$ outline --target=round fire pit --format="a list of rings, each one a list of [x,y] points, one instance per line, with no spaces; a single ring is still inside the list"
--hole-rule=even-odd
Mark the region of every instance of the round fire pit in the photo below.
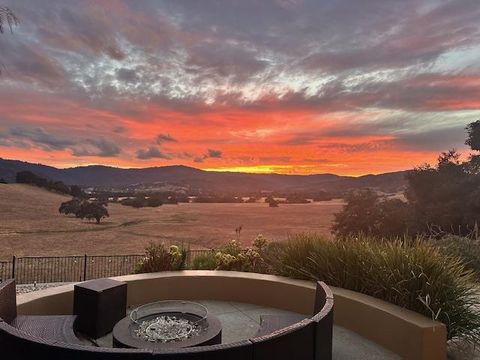
[[[178,300],[167,300],[144,305],[135,309],[126,317],[117,323],[113,330],[113,343],[116,347],[162,350],[169,350],[195,346],[217,344],[221,343],[221,322],[202,305],[194,302]]]

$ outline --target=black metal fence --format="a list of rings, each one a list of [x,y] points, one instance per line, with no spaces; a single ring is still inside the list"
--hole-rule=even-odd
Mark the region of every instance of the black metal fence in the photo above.
[[[34,257],[30,256],[24,257],[14,257],[10,260],[0,260],[0,282],[6,279],[15,278],[17,284],[45,283],[62,282],[75,282],[88,280],[98,278],[126,275],[134,273],[136,266],[146,255],[98,255],[68,256]],[[192,260],[197,256],[207,253],[212,250],[189,250],[187,254],[187,266],[191,264]]]

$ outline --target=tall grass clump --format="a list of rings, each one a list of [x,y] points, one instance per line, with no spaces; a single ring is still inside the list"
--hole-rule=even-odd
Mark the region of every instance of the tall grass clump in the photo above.
[[[272,266],[279,275],[308,280],[322,280],[333,286],[345,288],[375,297],[419,313],[446,324],[449,339],[460,338],[467,341],[476,342],[480,339],[480,316],[478,284],[472,271],[467,269],[459,257],[446,254],[428,242],[420,239],[414,242],[373,240],[366,237],[353,238],[331,241],[315,235],[299,234],[289,239]]]
[[[460,257],[465,263],[466,267],[474,271],[479,279],[480,277],[480,238],[464,237],[453,235],[448,235],[440,239],[433,239],[434,244],[439,247],[442,252]]]

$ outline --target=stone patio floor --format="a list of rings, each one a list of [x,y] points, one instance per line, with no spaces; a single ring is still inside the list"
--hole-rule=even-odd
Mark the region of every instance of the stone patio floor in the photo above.
[[[254,336],[259,328],[260,319],[260,315],[273,314],[287,314],[290,312],[278,309],[263,307],[256,305],[243,303],[200,300],[195,301],[206,306],[210,312],[218,317],[221,322],[223,327],[222,334],[222,343],[227,343],[247,339]],[[380,360],[401,359],[399,356],[358,335],[355,333],[339,326],[334,326],[334,331],[333,358],[337,360],[357,359],[358,360]],[[97,340],[98,346],[112,347],[112,335],[110,334]]]

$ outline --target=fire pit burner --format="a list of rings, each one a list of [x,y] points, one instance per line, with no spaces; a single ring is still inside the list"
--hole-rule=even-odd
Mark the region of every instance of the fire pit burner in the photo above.
[[[165,343],[184,340],[190,338],[199,334],[202,328],[194,322],[184,318],[178,318],[174,316],[160,316],[150,320],[142,321],[139,327],[135,332],[138,337],[144,340],[152,342],[160,342]]]
[[[168,300],[147,304],[134,309],[129,316],[123,319],[115,325],[113,331],[114,347],[143,348],[161,350],[167,350],[202,345],[217,344],[221,342],[221,325],[218,319],[214,316],[202,305],[194,302],[178,300]]]

